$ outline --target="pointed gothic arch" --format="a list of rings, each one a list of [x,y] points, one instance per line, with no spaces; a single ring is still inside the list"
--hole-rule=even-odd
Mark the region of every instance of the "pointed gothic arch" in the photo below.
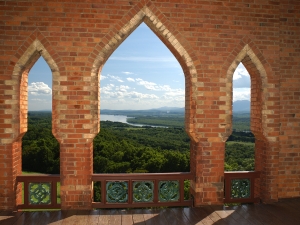
[[[232,97],[233,75],[237,67],[242,62],[249,73],[251,81],[251,130],[256,137],[267,138],[267,123],[265,115],[270,113],[267,109],[268,89],[267,74],[265,69],[262,63],[254,52],[247,43],[243,48],[237,55],[229,67],[226,74],[226,97],[227,95],[226,105],[229,109],[227,128],[227,133],[223,136],[229,137],[232,132]]]
[[[194,127],[194,119],[196,99],[196,91],[198,86],[204,84],[197,81],[197,70],[194,61],[200,62],[195,59],[195,53],[192,57],[188,52],[193,52],[189,47],[188,51],[185,48],[174,35],[154,13],[150,9],[153,5],[150,7],[145,6],[137,13],[115,33],[108,33],[97,46],[92,54],[94,55],[94,60],[91,73],[92,83],[99,85],[101,69],[109,57],[134,30],[143,22],[154,32],[173,54],[178,61],[182,68],[185,76],[185,94],[186,98],[185,105],[185,129],[189,136],[196,141]],[[100,112],[100,90],[98,93],[98,111],[97,115],[99,118]],[[168,27],[172,27],[169,23]],[[98,117],[96,121],[100,121]],[[98,127],[98,133],[99,131],[99,125]],[[155,10],[158,14],[157,10]]]
[[[28,125],[27,123],[28,103],[28,74],[30,70],[41,55],[46,61],[52,72],[52,78],[53,86],[56,86],[60,74],[58,66],[39,39],[37,39],[38,36],[42,37],[40,33],[35,31],[24,43],[22,47],[17,51],[15,55],[11,60],[11,62],[15,61],[14,67],[12,69],[12,74],[11,79],[5,81],[9,91],[8,93],[12,98],[5,103],[11,106],[5,110],[5,113],[10,114],[11,118],[7,119],[6,123],[10,123],[12,128],[5,128],[5,133],[11,134],[11,138],[2,141],[10,145],[8,145],[11,150],[11,156],[14,155],[10,165],[12,169],[9,171],[10,175],[10,181],[13,181],[11,187],[6,191],[11,192],[12,199],[10,207],[15,209],[16,205],[21,203],[22,199],[22,184],[15,182],[17,176],[22,174],[22,136],[26,133]],[[48,46],[48,42],[44,39],[42,39],[44,44]],[[34,40],[31,39],[36,36]],[[25,46],[26,50],[23,52]]]
[[[19,114],[15,117],[19,119],[19,124],[17,132],[20,138],[26,133],[27,129],[27,124],[28,102],[28,75],[30,70],[38,59],[42,56],[47,63],[50,68],[52,72],[52,82],[54,86],[59,77],[59,69],[57,65],[49,53],[40,41],[37,38],[27,49],[14,66],[13,75],[12,77],[13,79],[12,83],[16,85],[17,95],[18,98],[15,105],[13,103],[12,108],[13,112]]]
[[[230,113],[228,116],[227,125],[228,130],[225,136],[230,137],[232,130],[232,86],[233,74],[240,62],[243,63],[250,76],[251,82],[251,103],[250,116],[251,120],[250,123],[251,131],[255,137],[255,171],[262,171],[260,178],[256,182],[254,195],[263,200],[270,199],[271,187],[274,191],[277,186],[266,185],[270,175],[269,171],[274,170],[267,165],[268,158],[268,153],[271,151],[270,144],[274,143],[274,137],[269,135],[270,129],[267,124],[273,121],[267,119],[273,112],[272,110],[268,110],[268,106],[274,103],[268,98],[272,94],[268,92],[269,88],[272,88],[272,84],[268,84],[268,79],[266,69],[268,65],[258,50],[254,51],[248,44],[245,44],[241,51],[238,53],[229,67],[226,74],[226,94],[227,96],[226,105],[229,109]],[[271,197],[276,199],[276,195]],[[278,153],[274,152],[272,153],[276,155]]]

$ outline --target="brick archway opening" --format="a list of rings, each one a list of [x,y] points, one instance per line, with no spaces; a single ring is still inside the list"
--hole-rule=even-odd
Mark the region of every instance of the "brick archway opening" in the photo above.
[[[185,48],[160,19],[147,7],[143,7],[128,23],[117,26],[121,27],[116,33],[110,34],[103,38],[104,41],[100,43],[97,47],[100,50],[92,53],[96,56],[91,73],[92,81],[94,83],[100,84],[100,74],[104,64],[110,56],[129,35],[143,22],[149,27],[171,52],[180,64],[185,77],[185,129],[191,140],[191,145],[190,150],[191,154],[190,167],[190,171],[192,174],[196,174],[196,157],[192,157],[197,149],[193,147],[198,145],[199,140],[197,139],[195,129],[196,124],[195,123],[196,106],[197,102],[196,91],[198,87],[203,86],[203,82],[198,82],[197,77],[197,70],[194,64],[197,60],[188,54],[194,51],[190,49],[186,50]],[[98,98],[97,121],[98,123],[97,127],[98,129],[97,134],[100,130],[100,88],[97,96]],[[191,179],[191,187],[196,193],[196,179]],[[201,102],[197,103],[201,105]]]
[[[17,99],[13,101],[11,114],[13,114],[13,118],[17,118],[13,121],[14,133],[16,137],[13,141],[12,146],[14,153],[14,160],[12,161],[14,170],[11,179],[16,180],[16,177],[22,174],[22,138],[27,131],[28,125],[28,117],[27,119],[28,111],[28,76],[31,69],[38,59],[42,56],[52,71],[52,80],[53,84],[58,80],[59,74],[58,66],[56,64],[49,53],[39,40],[36,39],[28,48],[20,58],[17,62],[14,67],[12,79],[11,83],[15,86],[16,94]],[[12,190],[14,191],[16,198],[14,202],[12,200],[13,208],[22,202],[22,183],[12,182],[13,187]],[[52,128],[54,130],[53,125]]]
[[[194,90],[201,84],[197,83],[197,73],[194,61],[178,40],[164,24],[157,17],[148,7],[144,7],[127,23],[115,34],[111,34],[104,38],[105,42],[101,42],[97,47],[101,47],[101,50],[93,53],[93,54],[97,55],[92,67],[91,76],[94,82],[98,84],[100,83],[100,73],[103,66],[109,57],[128,36],[143,22],[149,27],[166,46],[172,53],[182,67],[185,78],[185,126],[186,131],[191,138],[191,139],[196,141],[193,121],[194,119],[194,105],[196,101],[196,98]],[[100,92],[98,92],[98,116],[100,113]],[[97,119],[99,122],[99,115]],[[99,123],[98,128],[99,130]]]
[[[259,198],[264,199],[263,193],[266,193],[264,182],[265,182],[264,172],[265,168],[266,150],[269,142],[268,138],[266,134],[267,128],[267,123],[265,115],[269,112],[263,112],[267,107],[267,75],[264,67],[261,62],[250,47],[247,44],[238,55],[230,66],[227,72],[227,80],[226,89],[228,98],[226,104],[231,106],[230,114],[228,115],[228,119],[229,123],[227,125],[229,129],[227,129],[226,137],[230,136],[232,132],[232,85],[233,74],[239,64],[242,63],[247,70],[250,76],[251,82],[251,96],[250,119],[250,129],[253,134],[255,138],[255,171],[261,171],[262,173],[261,178],[256,180],[255,186],[255,190],[254,195]]]

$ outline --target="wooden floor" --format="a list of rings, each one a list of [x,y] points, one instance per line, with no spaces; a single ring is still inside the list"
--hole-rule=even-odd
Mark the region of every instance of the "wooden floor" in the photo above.
[[[120,209],[107,210],[103,209],[90,211],[52,211],[48,212],[44,211],[36,212],[0,212],[0,225],[19,225],[23,224],[34,225],[54,224],[69,225],[94,225],[98,224],[109,225],[124,225],[131,224],[146,225],[150,224],[157,225],[195,225],[193,224],[206,225],[212,224],[219,225],[269,225],[300,225],[300,198],[296,199],[285,200],[278,203],[264,205],[266,204],[245,205],[230,207],[212,206],[192,208],[175,208],[153,209],[138,209],[118,210]]]

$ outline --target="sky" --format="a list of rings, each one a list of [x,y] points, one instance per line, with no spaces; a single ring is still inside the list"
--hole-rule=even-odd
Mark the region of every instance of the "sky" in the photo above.
[[[127,110],[150,109],[164,107],[184,107],[185,93],[185,88],[184,75],[181,67],[177,60],[169,50],[150,29],[146,24],[142,23],[114,52],[109,58],[103,67],[100,78],[100,101],[101,109]],[[50,68],[41,56],[30,71],[28,79],[28,111],[51,110],[52,106],[52,76]],[[240,100],[250,100],[250,78],[248,73],[242,64],[239,64],[233,76],[233,101]]]

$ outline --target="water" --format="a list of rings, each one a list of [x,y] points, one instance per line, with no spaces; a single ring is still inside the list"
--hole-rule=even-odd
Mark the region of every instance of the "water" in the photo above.
[[[101,114],[100,117],[100,121],[109,121],[116,122],[127,123],[127,118],[129,118],[129,117],[122,115],[107,115]]]
[[[128,124],[134,126],[140,127],[145,126],[155,127],[159,127],[168,128],[164,126],[149,125],[145,124],[128,123],[127,121],[127,118],[131,118],[133,117],[128,117],[124,115],[111,115],[101,114],[100,117],[100,121],[106,121],[119,122]]]

